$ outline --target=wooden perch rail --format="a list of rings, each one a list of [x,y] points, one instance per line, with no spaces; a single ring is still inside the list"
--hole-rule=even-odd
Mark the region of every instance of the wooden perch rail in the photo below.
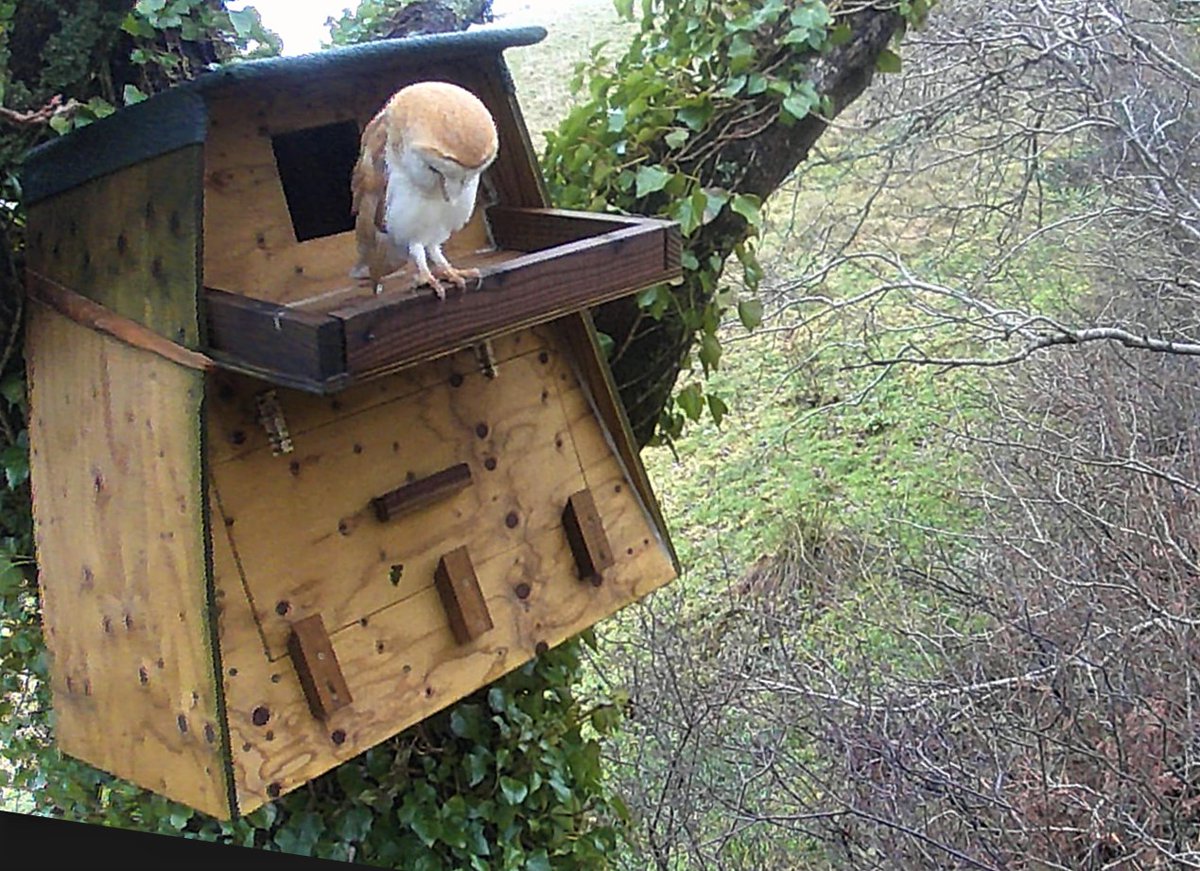
[[[319,393],[335,392],[353,381],[384,374],[413,363],[461,350],[503,333],[540,324],[681,275],[678,225],[655,219],[590,214],[551,209],[493,208],[489,213],[493,236],[500,249],[477,257],[483,274],[480,286],[439,300],[430,292],[373,294],[353,285],[306,302],[283,305],[254,299],[254,288],[205,289],[210,349],[220,365],[277,383]],[[462,257],[459,266],[476,265]]]

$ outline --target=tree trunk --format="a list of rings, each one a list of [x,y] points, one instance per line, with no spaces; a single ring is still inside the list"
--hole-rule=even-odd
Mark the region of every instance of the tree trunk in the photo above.
[[[644,446],[655,433],[660,416],[669,403],[683,363],[697,335],[670,309],[659,321],[646,317],[632,296],[603,306],[596,314],[598,329],[612,337],[619,351],[611,362],[617,384],[638,442]],[[685,167],[707,185],[721,186],[714,176],[716,165],[741,167],[737,190],[767,199],[808,155],[810,149],[827,128],[827,120],[812,113],[789,127],[777,120],[759,132],[727,130],[716,152],[706,156],[701,167]],[[904,23],[893,2],[868,5],[839,19],[850,25],[852,38],[813,62],[812,81],[821,97],[828,97],[835,117],[861,95],[872,79],[877,58]],[[688,245],[702,262],[715,253],[724,263],[751,230],[741,216],[725,208],[717,219],[697,230]],[[695,287],[685,288],[696,300],[707,296]],[[719,116],[708,129],[726,130]]]

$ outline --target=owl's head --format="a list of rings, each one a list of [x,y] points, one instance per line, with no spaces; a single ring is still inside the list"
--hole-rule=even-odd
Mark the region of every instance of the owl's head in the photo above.
[[[498,151],[498,135],[493,118],[482,102],[467,90],[445,82],[429,81],[406,86],[393,96],[386,109],[389,123],[389,163],[404,172],[412,183],[431,193],[438,191],[449,201],[454,201],[496,158]]]

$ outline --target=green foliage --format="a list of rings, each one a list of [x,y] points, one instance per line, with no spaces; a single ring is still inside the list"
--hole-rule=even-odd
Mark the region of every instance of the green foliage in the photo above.
[[[362,0],[355,10],[345,9],[339,17],[327,18],[326,25],[330,31],[330,45],[339,46],[356,44],[389,36],[394,26],[398,14],[416,0]],[[452,11],[461,21],[491,21],[491,0],[439,0],[442,4]]]
[[[622,58],[611,64],[596,46],[589,61],[577,67],[573,88],[589,97],[547,136],[544,165],[557,206],[657,215],[679,221],[685,240],[684,279],[678,286],[653,288],[637,298],[647,317],[676,319],[693,339],[684,370],[690,373],[659,421],[658,439],[669,441],[680,436],[685,420],[698,421],[706,408],[718,423],[728,406],[717,396],[706,397],[702,379],[718,368],[722,350],[718,329],[727,310],[734,307],[748,330],[761,323],[762,307],[755,294],[761,274],[755,254],[755,238],[762,225],[762,201],[755,192],[741,189],[743,170],[713,157],[740,125],[792,124],[810,114],[827,110],[808,77],[812,59],[827,46],[833,15],[820,0],[749,2],[745,0],[671,2],[648,0],[640,5],[640,31]],[[721,283],[726,258],[734,252],[742,266],[741,289]],[[631,21],[636,15],[632,0],[617,0],[617,9]]]
[[[601,869],[620,844],[620,829],[626,812],[620,800],[607,794],[602,775],[599,737],[611,733],[621,718],[612,703],[588,709],[569,688],[580,679],[580,647],[569,643],[543,655],[455,707],[339,766],[331,773],[235,822],[223,823],[125,783],[45,747],[17,762],[14,785],[33,794],[33,810],[90,822],[378,866],[435,871],[466,869]]]

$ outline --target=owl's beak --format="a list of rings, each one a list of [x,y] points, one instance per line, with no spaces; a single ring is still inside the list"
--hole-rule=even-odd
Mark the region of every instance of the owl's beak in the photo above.
[[[447,189],[445,177],[439,173],[438,179],[440,187],[444,199],[448,204],[450,201],[450,197]]]

